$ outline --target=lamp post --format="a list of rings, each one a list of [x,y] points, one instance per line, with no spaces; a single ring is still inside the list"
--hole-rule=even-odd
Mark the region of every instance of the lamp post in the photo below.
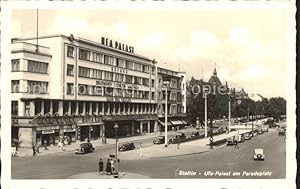
[[[205,104],[205,139],[207,136],[207,94],[205,90],[204,94]]]
[[[228,93],[229,97],[228,112],[229,112],[228,115],[229,113],[228,117],[229,121],[228,130],[229,133],[231,130],[231,93],[230,92]]]
[[[116,165],[116,173],[117,173],[115,177],[118,178],[118,133],[119,125],[116,123],[115,122],[114,128],[115,132],[116,144],[116,148],[115,151],[116,149],[115,153]]]
[[[169,83],[168,81],[164,81],[163,84],[163,89],[165,89],[165,125],[164,123],[165,127],[165,147],[168,147],[167,133],[167,129],[168,125],[167,126],[168,119],[167,121],[168,117],[167,119],[168,109],[167,103],[168,99],[168,87]]]

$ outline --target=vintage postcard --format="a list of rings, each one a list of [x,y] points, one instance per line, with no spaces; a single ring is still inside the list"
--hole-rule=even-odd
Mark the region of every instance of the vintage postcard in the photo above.
[[[187,188],[246,188],[278,188],[294,189],[296,168],[295,149],[295,32],[295,1],[165,1],[161,2],[137,1],[38,2],[1,2],[1,19],[1,136],[2,184],[4,188],[28,188],[33,189],[74,188],[121,188],[176,189]]]

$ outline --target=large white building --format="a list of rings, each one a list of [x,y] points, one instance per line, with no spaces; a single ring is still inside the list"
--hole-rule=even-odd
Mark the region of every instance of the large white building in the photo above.
[[[113,126],[116,122],[119,126],[118,136],[131,136],[138,135],[144,132],[158,132],[158,113],[157,109],[158,99],[157,85],[158,78],[156,62],[146,57],[135,54],[133,47],[105,38],[101,38],[96,42],[72,36],[55,35],[41,37],[38,38],[12,39],[12,137],[20,141],[20,146],[43,145],[55,145],[64,137],[70,138],[73,142],[77,141],[102,139],[105,143],[105,137],[114,137],[115,133]]]

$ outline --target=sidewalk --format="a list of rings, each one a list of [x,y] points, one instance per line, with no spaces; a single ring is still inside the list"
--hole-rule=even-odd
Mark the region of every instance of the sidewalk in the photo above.
[[[39,148],[40,153],[36,154],[38,156],[60,153],[74,151],[77,149],[82,142],[77,141],[79,142],[72,143],[69,145],[65,145],[64,147],[64,151],[61,151],[59,147],[57,146],[48,146],[46,151],[43,147]],[[122,138],[119,139],[119,144],[127,142],[132,142],[145,139],[154,138],[159,135],[160,135],[160,132],[156,132],[154,133],[148,133],[145,135],[134,136],[130,137]],[[100,140],[91,141],[94,147],[103,147],[108,146],[115,145],[115,139],[113,138],[107,138],[106,140],[106,144],[102,144],[102,141]],[[18,148],[17,155],[17,157],[32,156],[33,156],[33,152],[31,148]],[[179,130],[177,131],[187,132],[195,130],[194,128],[187,128],[185,129]],[[176,133],[175,131],[168,131],[169,134],[172,135]]]
[[[118,157],[122,160],[127,159],[125,160],[144,159],[164,158],[169,157],[175,157],[187,155],[199,154],[211,151],[212,150],[219,148],[219,147],[214,146],[214,148],[210,149],[210,145],[209,137],[205,138],[194,140],[179,144],[169,144],[168,147],[165,147],[164,144],[156,145],[144,148],[140,148],[139,146],[134,150],[122,152],[119,152],[119,153]],[[214,141],[226,139],[227,138],[236,135],[237,131],[233,131],[231,132],[226,134],[226,133],[215,136],[214,137]]]

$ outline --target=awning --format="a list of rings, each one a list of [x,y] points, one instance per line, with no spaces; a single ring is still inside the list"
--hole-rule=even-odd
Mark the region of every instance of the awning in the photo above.
[[[158,119],[158,123],[163,126],[165,126],[165,123],[159,120]],[[167,126],[169,127],[174,126],[169,122],[167,122]]]
[[[181,121],[183,125],[187,125],[187,122],[183,120],[181,120]]]
[[[175,121],[170,121],[174,127],[175,126],[182,125],[183,124],[182,121],[178,120],[173,120]]]
[[[103,125],[104,125],[104,123],[100,122],[102,123],[78,123],[77,126],[91,126],[100,125],[98,126]]]

